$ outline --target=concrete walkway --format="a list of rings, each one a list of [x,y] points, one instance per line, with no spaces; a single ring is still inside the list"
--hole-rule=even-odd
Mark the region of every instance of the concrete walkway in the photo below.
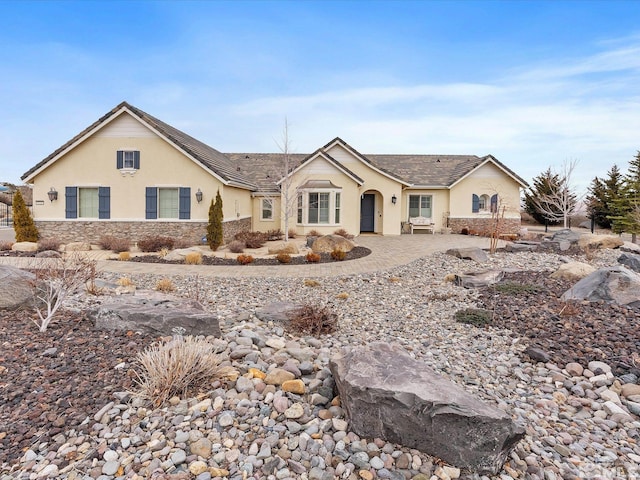
[[[448,235],[416,234],[412,235],[389,236],[367,235],[359,236],[355,240],[358,245],[369,248],[373,253],[360,259],[341,262],[301,265],[245,266],[236,265],[222,266],[160,264],[103,260],[97,259],[97,270],[103,272],[110,272],[122,275],[149,274],[172,276],[177,275],[209,277],[320,277],[359,274],[390,269],[396,266],[406,264],[418,258],[454,247],[472,247],[489,248],[489,239],[485,238],[452,234]],[[24,268],[33,267],[33,258],[0,257],[0,264],[8,264]]]

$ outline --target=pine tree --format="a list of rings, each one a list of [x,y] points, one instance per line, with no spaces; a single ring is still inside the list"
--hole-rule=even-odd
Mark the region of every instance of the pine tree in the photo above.
[[[16,242],[22,242],[26,241],[31,242],[37,242],[38,240],[39,234],[29,210],[26,205],[19,189],[18,189],[13,198],[13,223],[15,234]]]
[[[635,243],[637,234],[640,233],[640,151],[638,151],[635,157],[630,163],[628,172],[624,177],[622,187],[620,193],[620,197],[614,202],[615,214],[611,217],[613,224],[613,231],[616,233],[626,232],[632,234],[632,242]]]
[[[603,228],[612,228],[612,218],[620,215],[616,207],[619,201],[623,184],[623,177],[617,165],[613,165],[607,174],[607,178],[602,180],[597,177],[594,178],[589,188],[589,193],[586,199],[590,214],[590,218],[593,218],[596,224]]]
[[[560,219],[556,220],[545,217],[540,210],[537,203],[537,199],[539,199],[546,195],[552,195],[560,190],[562,183],[559,175],[552,172],[551,167],[533,179],[533,184],[527,192],[525,189],[525,211],[531,215],[538,223],[553,225],[560,224]],[[558,215],[562,214],[558,208]]]
[[[215,202],[212,199],[209,211],[209,220],[207,230],[207,240],[210,248],[214,251],[223,243],[223,229],[222,225],[223,219],[223,209],[222,198],[218,189]]]

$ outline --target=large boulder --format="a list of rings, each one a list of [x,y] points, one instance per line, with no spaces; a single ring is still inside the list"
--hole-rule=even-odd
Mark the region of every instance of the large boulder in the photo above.
[[[348,239],[339,235],[324,235],[326,236],[319,237],[314,241],[311,248],[315,253],[331,253],[334,249],[339,249],[345,252],[350,252],[355,247],[355,243]]]
[[[621,238],[615,235],[599,235],[585,234],[580,237],[578,244],[583,250],[610,249],[620,248],[624,243]]]
[[[25,252],[36,252],[38,248],[38,246],[37,242],[28,242],[24,241],[26,242],[17,242],[13,243],[11,249],[12,251]]]
[[[571,281],[577,281],[596,271],[596,269],[592,266],[588,264],[580,262],[568,262],[560,265],[556,271],[550,275],[551,278],[568,280]]]
[[[573,231],[569,229],[562,229],[554,233],[551,237],[551,241],[558,242],[569,242],[570,244],[577,243],[582,235],[581,233]]]
[[[477,262],[481,263],[485,262],[489,260],[487,253],[483,250],[479,248],[475,247],[469,247],[467,248],[453,248],[446,251],[446,254],[462,259],[466,259],[473,260]]]
[[[278,242],[272,245],[268,249],[268,254],[278,254],[282,253],[291,254],[298,254],[299,250],[295,242],[288,241],[290,242]]]
[[[640,274],[621,266],[610,267],[597,270],[579,281],[562,295],[561,300],[565,301],[572,300],[605,301],[623,305],[640,306]]]
[[[204,311],[202,305],[196,301],[172,296],[149,291],[139,292],[135,295],[117,296],[103,303],[95,309],[89,312],[89,318],[93,320],[97,329],[139,331],[164,336],[179,333],[186,335],[209,335],[218,337],[221,335],[217,316]]]
[[[465,468],[483,474],[497,474],[501,469],[511,450],[524,435],[524,429],[514,424],[509,415],[496,407],[486,404],[452,382],[438,375],[423,363],[414,359],[399,346],[380,342],[367,346],[349,347],[331,358],[330,365],[342,404],[353,431],[364,438],[382,438],[388,441],[420,450],[461,468]]]
[[[184,262],[187,255],[191,253],[198,252],[202,252],[198,248],[194,247],[189,248],[177,249],[171,251],[163,257],[164,260],[169,261],[175,261]]]
[[[273,302],[258,308],[255,311],[255,316],[261,321],[266,322],[287,323],[293,313],[300,309],[303,305],[290,302]]]
[[[499,282],[503,277],[505,273],[501,270],[482,270],[484,271],[473,272],[469,272],[461,274],[455,274],[454,283],[465,288],[479,288],[488,286]]]
[[[7,265],[0,265],[0,310],[5,309],[16,309],[33,304],[34,300],[34,290],[36,279],[35,274]]]
[[[87,242],[77,241],[79,242],[72,242],[65,245],[64,246],[64,251],[66,252],[81,251],[90,251],[91,249],[91,244]]]
[[[623,252],[618,259],[618,263],[619,263],[632,270],[640,274],[640,255],[638,254]]]
[[[620,248],[621,251],[632,253],[636,253],[640,254],[640,245],[631,242],[625,241],[624,241],[622,246]]]

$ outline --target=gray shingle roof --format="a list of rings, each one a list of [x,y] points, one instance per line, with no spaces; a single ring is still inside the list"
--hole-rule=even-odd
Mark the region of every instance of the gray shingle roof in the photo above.
[[[260,192],[278,192],[276,183],[284,176],[283,153],[222,153],[172,126],[123,101],[117,106],[26,172],[21,178],[26,179],[113,116],[118,114],[125,108],[155,130],[214,174],[228,184]],[[474,155],[415,155],[373,154],[363,155],[338,137],[311,154],[290,154],[290,171],[336,142],[338,142],[371,166],[411,186],[449,187],[488,159],[493,161],[525,186],[525,181],[492,156],[479,157]],[[333,158],[332,160],[339,166],[355,178],[360,178]]]

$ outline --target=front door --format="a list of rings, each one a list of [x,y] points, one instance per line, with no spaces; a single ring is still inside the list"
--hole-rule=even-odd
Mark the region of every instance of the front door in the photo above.
[[[375,208],[375,194],[364,194],[361,199],[361,219],[360,232],[374,232]]]

